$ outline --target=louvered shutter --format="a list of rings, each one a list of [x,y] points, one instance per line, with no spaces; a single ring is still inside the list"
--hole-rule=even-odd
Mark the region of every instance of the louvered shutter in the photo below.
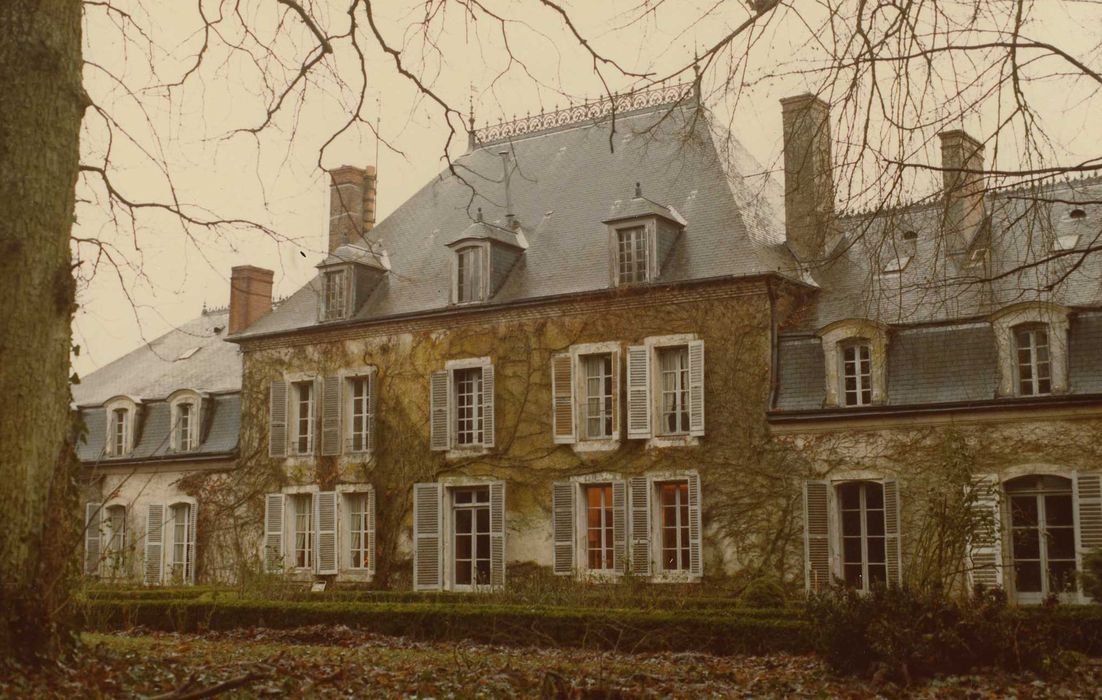
[[[266,494],[265,507],[265,537],[263,557],[266,571],[271,572],[278,572],[282,570],[284,565],[283,539],[284,535],[284,513],[285,499],[282,493]]]
[[[414,550],[413,577],[415,590],[438,590],[442,588],[441,536],[442,532],[442,486],[436,483],[420,483],[414,485]]]
[[[629,439],[644,439],[652,437],[650,369],[650,352],[645,346],[630,346],[627,351],[627,411],[628,431],[627,435]]]
[[[368,407],[366,446],[369,451],[374,451],[376,443],[376,422],[377,400],[377,384],[375,372],[367,377],[368,387],[368,394],[367,409]]]
[[[495,443],[495,412],[494,407],[495,385],[495,375],[493,365],[484,365],[482,369],[483,415],[483,447],[493,447]]]
[[[1077,539],[1077,569],[1083,571],[1083,556],[1089,552],[1102,550],[1102,472],[1078,473],[1075,482],[1076,499],[1075,510],[1075,520]],[[1086,597],[1083,602],[1090,601]]]
[[[146,522],[144,575],[143,580],[146,585],[158,585],[162,583],[163,555],[164,520],[165,506],[161,504],[148,504]]]
[[[573,444],[576,439],[574,386],[573,375],[573,357],[568,353],[562,353],[551,356],[553,438],[555,443],[562,444]]]
[[[269,454],[273,457],[285,457],[287,453],[287,383],[281,380],[273,380],[270,385],[269,445]]]
[[[374,575],[376,570],[376,528],[375,524],[376,504],[376,496],[373,488],[367,492],[367,544],[368,548],[367,557],[367,566],[369,575]]]
[[[698,475],[689,475],[688,481],[689,533],[690,555],[690,574],[697,576],[703,576],[703,570],[701,496],[700,479]]]
[[[322,437],[323,409],[323,380],[319,377],[315,377],[311,383],[313,387],[311,395],[312,429],[310,450],[310,454],[320,454]]]
[[[321,413],[322,418],[321,435],[321,445],[320,454],[325,455],[339,455],[341,451],[341,390],[342,378],[338,376],[327,376],[322,380]]]
[[[627,567],[627,535],[628,531],[627,510],[627,484],[623,481],[614,481],[612,485],[613,501],[613,523],[614,571],[619,574],[623,574]]]
[[[888,586],[902,586],[901,574],[902,570],[901,539],[901,521],[900,498],[898,482],[892,478],[883,481],[885,530],[885,543],[887,582]]]
[[[644,476],[637,476],[629,479],[631,523],[630,527],[631,551],[631,570],[636,575],[648,577],[651,573],[650,535],[650,488],[648,479]]]
[[[705,431],[704,342],[700,340],[688,342],[689,414],[689,434],[693,436],[703,436]]]
[[[804,489],[805,588],[809,592],[818,592],[827,589],[832,581],[830,559],[830,504],[829,484],[824,481],[805,481]]]
[[[315,520],[317,524],[316,549],[316,572],[320,575],[329,575],[338,573],[337,515],[338,503],[338,494],[334,492],[319,492],[314,500],[315,506]]]
[[[575,504],[574,491],[576,487],[573,482],[554,482],[552,489],[553,560],[553,573],[559,575],[569,575],[573,573],[574,567],[575,523]]]
[[[432,450],[448,450],[450,446],[449,395],[449,372],[445,371],[432,372],[430,380],[430,429],[431,433],[430,446]]]
[[[102,556],[102,534],[101,530],[102,510],[102,503],[88,502],[86,506],[85,531],[85,554],[84,571],[86,575],[98,575]]]
[[[621,425],[622,419],[619,414],[619,410],[621,402],[621,374],[620,351],[617,349],[612,352],[612,382],[611,409],[613,423],[613,427],[611,439],[615,441],[619,441],[621,437]]]
[[[196,560],[197,549],[196,545],[197,539],[197,504],[189,504],[188,511],[189,522],[186,531],[187,539],[185,545],[187,559],[185,573],[185,580],[191,584],[195,584],[197,579],[197,558]]]
[[[1003,572],[1001,539],[1000,484],[997,476],[992,474],[974,476],[972,487],[973,491],[972,509],[973,529],[968,543],[966,567],[968,571],[970,586],[975,587],[978,583],[988,587],[1002,587],[1004,582]]]
[[[503,588],[505,584],[505,482],[499,481],[490,484],[490,533],[491,585],[496,588]]]

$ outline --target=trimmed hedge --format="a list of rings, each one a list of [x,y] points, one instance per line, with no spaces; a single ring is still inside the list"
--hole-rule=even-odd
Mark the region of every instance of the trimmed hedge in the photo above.
[[[236,600],[221,602],[179,599],[166,601],[93,599],[85,602],[85,628],[102,631],[138,626],[157,630],[189,632],[247,627],[290,628],[319,624],[339,624],[383,634],[427,641],[469,640],[483,643],[528,646],[564,646],[637,652],[696,651],[723,654],[784,652],[803,653],[811,650],[804,621],[795,615],[771,611],[771,616],[738,613],[720,614],[698,614],[677,612],[467,604],[456,606],[427,603],[389,604]]]

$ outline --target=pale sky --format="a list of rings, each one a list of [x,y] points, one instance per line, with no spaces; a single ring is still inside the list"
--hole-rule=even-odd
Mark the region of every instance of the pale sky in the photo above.
[[[246,263],[274,269],[277,296],[288,296],[316,274],[328,227],[328,177],[317,168],[318,148],[349,113],[349,97],[322,72],[310,86],[297,120],[291,110],[257,139],[248,134],[227,135],[234,129],[256,125],[264,117],[264,102],[257,96],[263,77],[214,38],[202,68],[183,90],[168,91],[157,86],[179,79],[204,41],[194,3],[155,3],[156,9],[141,9],[139,0],[114,4],[131,11],[158,48],[151,57],[143,53],[144,39],[128,26],[125,40],[116,27],[120,21],[86,5],[86,73],[89,93],[116,123],[111,170],[114,184],[134,201],[169,198],[159,162],[166,165],[180,200],[226,218],[248,218],[272,228],[281,240],[250,230],[219,236],[201,233],[191,241],[172,217],[144,209],[135,230],[106,216],[100,192],[80,186],[75,237],[100,239],[123,264],[121,277],[110,264],[93,269],[94,248],[81,247],[81,285],[74,335],[83,350],[73,363],[83,375],[198,315],[204,304],[214,307],[228,304],[230,267]],[[449,103],[465,112],[473,94],[477,124],[565,105],[568,98],[597,97],[602,93],[590,61],[556,15],[531,0],[489,2],[488,6],[520,22],[509,24],[510,47],[524,66],[510,63],[492,21],[469,27],[457,7],[449,5],[431,39],[445,59],[424,52],[425,38],[408,28],[424,14],[424,0],[375,0],[376,19],[389,44],[405,43],[403,61]],[[359,125],[330,147],[323,165],[378,165],[378,218],[384,217],[441,171],[447,128],[440,109],[418,94],[365,35],[362,39],[369,73],[365,113],[393,149],[378,145],[368,126]],[[748,16],[742,1],[566,2],[579,32],[628,71],[663,73],[684,65],[695,51],[713,44]],[[706,84],[707,101],[751,154],[769,170],[780,167],[780,98],[818,87],[814,75],[771,76],[798,63],[822,60],[821,38],[811,31],[821,10],[818,0],[791,0],[801,15],[785,7],[753,45],[738,97],[715,80],[727,74],[721,66]],[[1031,86],[1051,137],[1053,156],[1069,163],[1100,155],[1102,142],[1099,96],[1086,90],[1070,91],[1056,78]],[[1102,26],[1098,6],[1047,0],[1034,11],[1041,17],[1026,30],[1059,43],[1098,69],[1099,56],[1090,52],[1100,37],[1082,28]],[[274,48],[290,65],[312,46],[301,24],[291,17]],[[107,135],[102,117],[89,110],[83,142],[84,162],[101,163]],[[271,0],[242,2],[259,37],[275,31]],[[343,28],[345,0],[317,0],[307,4],[324,25]],[[991,132],[1001,115],[997,99],[964,120],[969,131]],[[359,78],[348,48],[339,49],[329,64],[351,81]],[[1008,145],[997,156],[1001,167],[1018,167],[1017,156]],[[611,89],[624,91],[632,82],[608,68]],[[452,157],[466,150],[466,135],[456,136]],[[631,27],[621,26],[642,9],[654,9]],[[993,2],[991,12],[1009,11],[1013,4]],[[217,1],[204,2],[208,16],[215,16]],[[714,6],[706,21],[693,21]],[[124,79],[125,90],[107,72]],[[133,106],[141,101],[149,118]]]

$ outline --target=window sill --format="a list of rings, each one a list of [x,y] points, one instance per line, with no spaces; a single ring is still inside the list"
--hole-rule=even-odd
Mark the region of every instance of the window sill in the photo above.
[[[490,452],[490,448],[482,445],[474,446],[453,447],[445,452],[445,459],[450,460],[458,460],[486,455]]]
[[[368,582],[372,580],[372,576],[368,569],[340,569],[337,575],[337,581],[360,582]]]
[[[683,435],[673,435],[669,436],[657,436],[649,439],[646,445],[648,449],[653,448],[688,447],[694,447],[699,446],[699,439],[697,436]]]
[[[650,583],[664,583],[668,584],[689,583],[700,583],[702,576],[696,575],[681,571],[675,572],[662,572],[652,575],[650,579]]]
[[[576,453],[603,452],[614,451],[618,449],[620,445],[620,440],[610,438],[608,439],[598,439],[580,440],[573,443],[572,448]]]
[[[581,569],[575,575],[575,579],[581,582],[599,584],[605,584],[618,582],[623,578],[623,574],[612,570],[597,570]]]

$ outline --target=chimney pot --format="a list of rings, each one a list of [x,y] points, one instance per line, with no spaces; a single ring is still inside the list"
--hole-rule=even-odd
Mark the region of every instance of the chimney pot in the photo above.
[[[271,311],[274,271],[252,266],[234,266],[231,271],[231,281],[229,319],[229,334],[233,334],[244,330]]]
[[[799,260],[807,262],[824,258],[826,243],[834,224],[834,193],[832,177],[830,118],[829,105],[815,95],[805,94],[781,100],[783,129],[785,185],[785,223],[787,244]]]

